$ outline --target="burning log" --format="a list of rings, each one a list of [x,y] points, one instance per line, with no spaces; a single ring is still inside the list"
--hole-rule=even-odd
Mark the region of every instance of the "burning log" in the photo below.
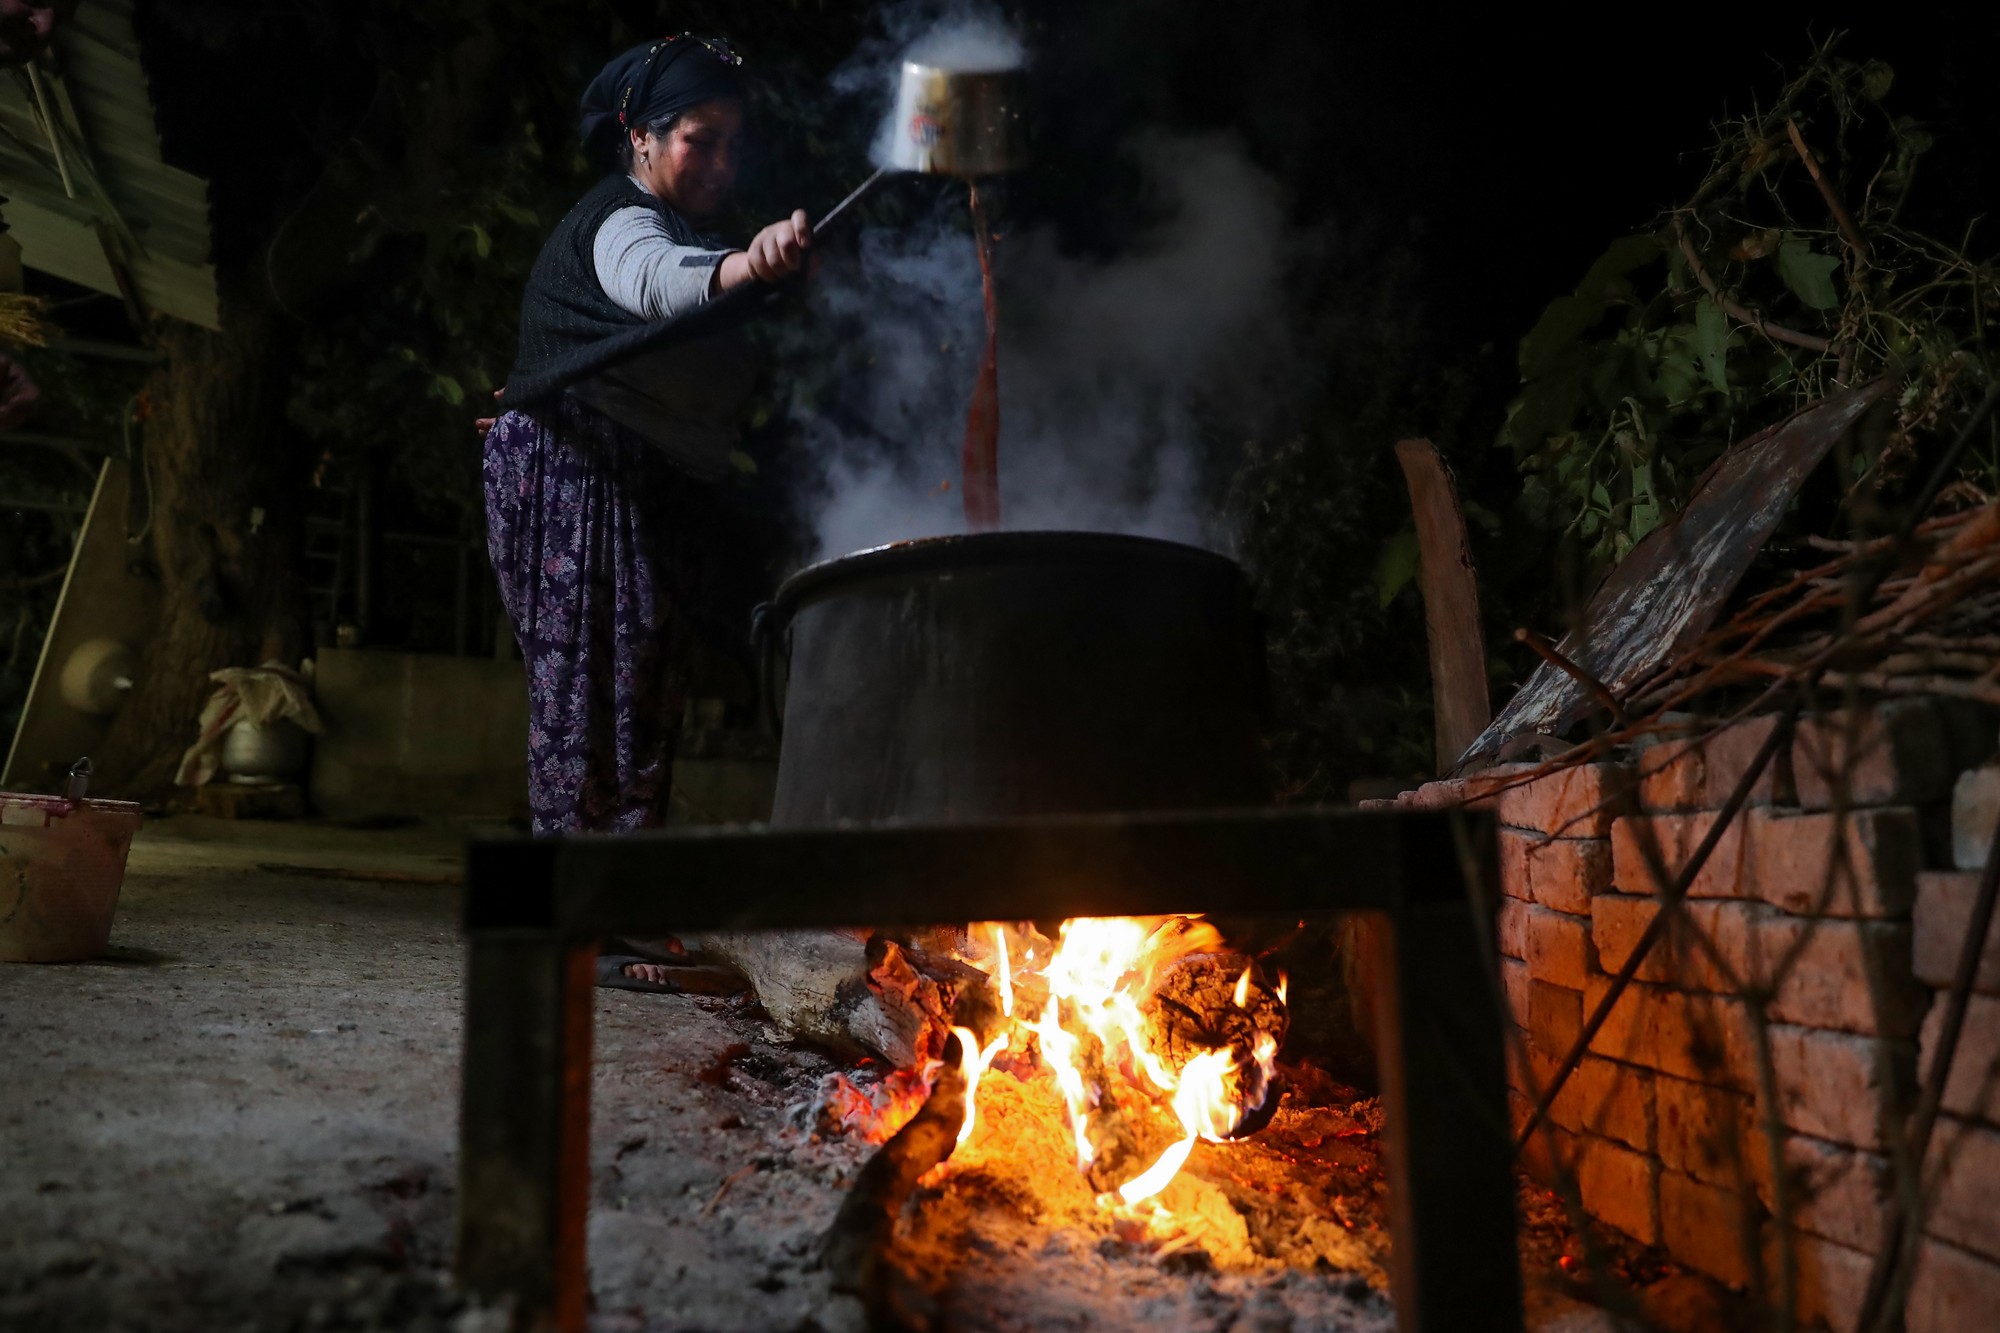
[[[948,1038],[953,1008],[962,996],[991,986],[985,974],[950,959],[929,937],[920,942],[840,931],[787,931],[705,935],[698,940],[700,949],[742,971],[773,1021],[794,1035],[849,1054],[878,1056],[897,1068],[917,1068],[942,1057]]]
[[[966,1081],[960,1069],[961,1051],[958,1037],[950,1036],[942,1053],[945,1061],[923,1106],[863,1167],[821,1241],[820,1258],[834,1290],[860,1298],[874,1328],[925,1327],[929,1321],[906,1307],[919,1293],[910,1283],[900,1281],[887,1257],[899,1212],[922,1176],[952,1156],[966,1113]]]
[[[1275,1052],[1286,1036],[1289,1018],[1282,992],[1259,975],[1252,959],[1242,953],[1195,953],[1168,962],[1154,978],[1152,988],[1140,1007],[1147,1021],[1151,1048],[1171,1068],[1182,1068],[1204,1051],[1229,1050],[1234,1063],[1229,1092],[1243,1113],[1230,1138],[1253,1133],[1268,1122],[1278,1103],[1278,1088],[1267,1072],[1271,1061],[1258,1052]]]

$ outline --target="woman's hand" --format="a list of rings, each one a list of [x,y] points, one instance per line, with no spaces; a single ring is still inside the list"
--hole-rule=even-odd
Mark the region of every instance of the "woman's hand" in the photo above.
[[[811,225],[805,210],[797,210],[788,218],[772,224],[759,231],[745,251],[730,253],[718,268],[718,285],[725,291],[751,281],[774,283],[807,268],[812,235]]]

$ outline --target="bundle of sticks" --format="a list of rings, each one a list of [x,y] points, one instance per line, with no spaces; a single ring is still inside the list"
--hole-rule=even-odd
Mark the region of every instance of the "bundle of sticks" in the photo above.
[[[1819,682],[1824,689],[1888,695],[1921,694],[1966,698],[2000,705],[2000,502],[1990,501],[1918,524],[1905,544],[1892,536],[1859,543],[1809,537],[1807,546],[1832,557],[1793,573],[1745,601],[1734,614],[1628,691],[1619,704],[1633,730],[1669,711],[1697,708],[1718,692],[1751,684],[1769,688],[1824,666]],[[1869,577],[1886,559],[1896,565],[1886,578]]]

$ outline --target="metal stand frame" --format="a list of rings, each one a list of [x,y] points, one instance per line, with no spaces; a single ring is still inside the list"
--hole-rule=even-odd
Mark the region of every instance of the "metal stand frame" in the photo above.
[[[1393,925],[1377,1005],[1393,1242],[1392,1281],[1400,1328],[1410,1332],[1520,1331],[1523,1315],[1497,966],[1492,935],[1495,836],[1488,816],[1308,809],[1062,817],[970,824],[796,830],[733,828],[477,843],[468,853],[466,927],[469,940],[457,1264],[460,1284],[483,1296],[511,1298],[524,1326],[581,1332],[587,1307],[585,1244],[594,958],[600,938],[707,930],[922,925],[951,921],[1208,912],[1236,915],[1380,911]]]

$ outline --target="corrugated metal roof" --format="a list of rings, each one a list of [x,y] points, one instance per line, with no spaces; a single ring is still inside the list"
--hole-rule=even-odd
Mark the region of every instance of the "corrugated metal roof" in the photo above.
[[[144,307],[213,329],[220,325],[210,246],[206,181],[164,163],[132,20],[132,0],[89,0],[57,34],[52,50],[36,66],[41,89],[57,123],[74,196],[66,188],[25,69],[0,79],[0,211],[27,265],[108,294],[121,294],[112,256],[124,266]]]

